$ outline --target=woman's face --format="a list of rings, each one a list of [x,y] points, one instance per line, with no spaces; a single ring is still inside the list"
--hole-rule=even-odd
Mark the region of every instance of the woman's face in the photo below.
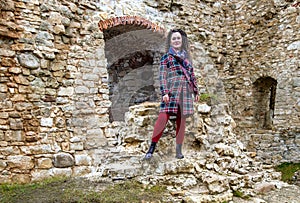
[[[170,41],[170,45],[176,50],[178,51],[181,50],[182,44],[182,37],[180,33],[179,32],[175,32],[173,33],[172,33]]]

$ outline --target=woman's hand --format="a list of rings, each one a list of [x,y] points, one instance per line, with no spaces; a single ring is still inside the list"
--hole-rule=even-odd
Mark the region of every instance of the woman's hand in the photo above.
[[[199,97],[198,93],[195,97],[195,102],[198,102],[199,101]]]
[[[163,100],[165,103],[169,103],[169,95],[167,94],[163,96]]]

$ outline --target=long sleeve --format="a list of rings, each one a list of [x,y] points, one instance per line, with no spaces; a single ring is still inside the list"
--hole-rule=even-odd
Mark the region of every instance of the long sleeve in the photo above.
[[[191,72],[191,81],[194,85],[193,90],[195,95],[198,95],[199,93],[198,89],[197,80],[194,73],[194,72],[192,65],[190,70]]]
[[[166,55],[162,57],[160,63],[159,79],[160,83],[160,88],[162,96],[167,95],[165,94],[169,94],[169,90],[167,84],[167,67],[168,69],[167,64],[168,58]]]

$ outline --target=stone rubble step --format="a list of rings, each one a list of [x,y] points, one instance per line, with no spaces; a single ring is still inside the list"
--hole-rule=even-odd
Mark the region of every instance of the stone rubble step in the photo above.
[[[190,192],[185,195],[185,197],[183,197],[183,201],[187,203],[208,203],[215,202],[217,203],[228,202],[233,199],[233,194],[231,191],[227,191],[227,192],[220,194],[211,195],[209,194],[200,194]]]

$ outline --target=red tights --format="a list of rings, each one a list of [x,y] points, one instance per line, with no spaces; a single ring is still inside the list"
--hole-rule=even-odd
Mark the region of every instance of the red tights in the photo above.
[[[163,113],[159,113],[159,115],[154,127],[154,129],[152,137],[152,142],[158,142],[162,135],[166,125],[170,117],[170,114],[162,112]],[[181,115],[180,108],[178,108],[176,119],[176,144],[181,144],[183,143],[185,130],[186,118]]]

